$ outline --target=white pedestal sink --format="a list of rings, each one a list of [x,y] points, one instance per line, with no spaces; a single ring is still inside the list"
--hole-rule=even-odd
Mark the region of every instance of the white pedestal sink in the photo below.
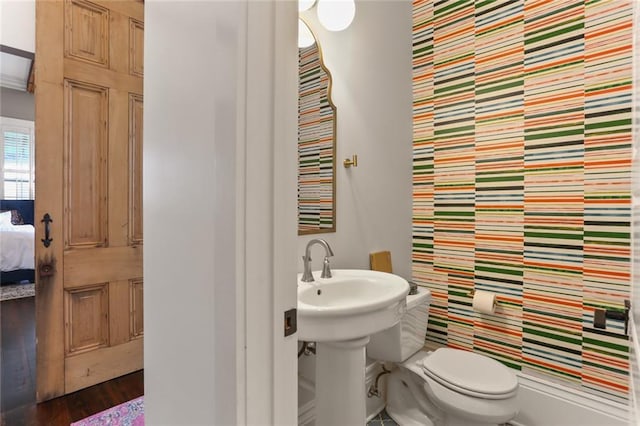
[[[298,275],[298,328],[299,340],[316,342],[316,426],[354,425],[361,426],[366,423],[365,356],[365,348],[371,334],[390,328],[400,320],[406,309],[406,296],[409,290],[408,282],[399,276],[383,272],[363,270],[334,270],[332,278],[322,279],[319,271],[314,272],[315,281],[310,283],[300,281],[302,274]]]

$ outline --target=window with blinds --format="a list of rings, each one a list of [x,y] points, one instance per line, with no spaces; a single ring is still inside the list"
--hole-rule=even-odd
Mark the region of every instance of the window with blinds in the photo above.
[[[0,127],[2,134],[2,173],[3,182],[0,195],[2,199],[34,199],[35,185],[34,136],[34,125],[32,121],[21,120],[4,117],[0,117]]]

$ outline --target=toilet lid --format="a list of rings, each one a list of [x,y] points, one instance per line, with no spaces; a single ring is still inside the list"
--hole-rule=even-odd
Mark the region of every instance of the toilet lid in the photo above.
[[[442,385],[466,395],[490,399],[501,399],[510,397],[516,394],[518,383],[516,375],[508,368],[497,361],[485,356],[466,351],[448,348],[439,348],[423,360],[423,370],[425,374]]]

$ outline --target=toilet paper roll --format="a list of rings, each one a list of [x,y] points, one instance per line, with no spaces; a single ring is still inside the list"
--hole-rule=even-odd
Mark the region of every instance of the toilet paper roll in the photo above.
[[[495,312],[496,294],[489,292],[480,290],[476,290],[474,294],[473,301],[473,310],[483,313],[487,313],[491,314]]]

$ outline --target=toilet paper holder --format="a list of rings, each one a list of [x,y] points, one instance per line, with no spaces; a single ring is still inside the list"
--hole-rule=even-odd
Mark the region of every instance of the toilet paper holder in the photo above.
[[[499,295],[496,295],[495,304],[498,305],[502,306],[504,305],[508,305],[508,304],[498,299]],[[468,297],[473,298],[475,294],[475,289],[471,289],[468,294]]]

